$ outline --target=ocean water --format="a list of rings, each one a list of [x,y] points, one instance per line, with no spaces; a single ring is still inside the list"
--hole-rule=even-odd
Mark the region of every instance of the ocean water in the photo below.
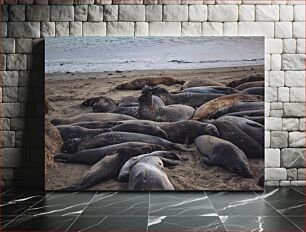
[[[58,72],[100,72],[104,71],[127,70],[166,69],[190,69],[255,65],[264,64],[264,37],[140,37],[59,37],[57,38],[48,38],[45,42],[45,70],[47,73]]]

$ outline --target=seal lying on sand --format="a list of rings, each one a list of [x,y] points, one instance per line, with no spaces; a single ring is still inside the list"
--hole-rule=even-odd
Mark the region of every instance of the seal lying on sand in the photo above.
[[[195,138],[201,135],[208,135],[219,136],[218,130],[217,129],[214,125],[191,120],[186,120],[188,121],[183,121],[171,123],[161,126],[159,127],[167,133],[168,139],[169,141],[182,144],[189,144],[193,143]]]
[[[234,88],[242,84],[252,82],[260,81],[264,81],[264,75],[262,74],[259,74],[255,75],[251,75],[245,78],[239,80],[235,80],[230,82],[227,84],[226,85],[226,86]]]
[[[252,175],[250,171],[247,158],[243,151],[233,144],[225,140],[216,137],[204,135],[195,139],[195,143],[202,155],[202,160],[205,164],[210,165],[214,165],[222,167],[229,170],[229,171],[234,172],[246,178],[252,178]]]
[[[117,105],[117,102],[111,98],[110,98],[106,96],[100,96],[98,97],[90,98],[82,102],[81,105],[86,106],[91,106],[91,107],[95,104],[99,102],[100,102],[101,106],[101,109],[103,104],[106,108],[112,108]],[[101,112],[103,112],[102,110]],[[105,112],[107,112],[106,110]]]
[[[118,180],[122,182],[130,180],[129,179],[129,177],[130,171],[134,165],[142,159],[146,157],[149,157],[156,156],[163,159],[166,163],[168,163],[179,164],[182,160],[177,154],[172,152],[166,151],[157,151],[155,152],[150,153],[146,154],[137,156],[130,159],[123,165],[120,171],[118,178]]]
[[[54,156],[54,160],[57,162],[70,163],[76,163],[81,164],[92,165],[94,164],[106,156],[114,153],[120,149],[123,148],[136,148],[149,147],[151,148],[151,152],[161,150],[166,150],[162,146],[154,144],[151,144],[139,142],[128,142],[124,143],[117,144],[86,150],[84,150],[73,154],[63,153],[59,153]]]
[[[211,94],[218,94],[225,95],[237,93],[240,92],[235,89],[228,87],[210,86],[206,86],[202,87],[194,87],[185,89],[180,92],[184,92],[182,93],[191,92],[196,93]]]
[[[176,84],[184,84],[185,81],[176,80],[176,79],[169,77],[157,77],[153,78],[147,77],[146,78],[142,78],[136,79],[132,81],[123,83],[116,86],[115,89],[122,90],[140,90],[146,85],[151,86],[155,86],[159,84],[163,84],[169,86]]]
[[[265,92],[265,88],[263,87],[251,87],[253,88],[248,88],[242,91],[242,93],[246,94],[259,95],[264,96]]]
[[[117,177],[121,168],[126,161],[135,156],[150,152],[151,148],[149,147],[144,147],[140,148],[122,148],[112,155],[107,156],[102,159],[91,167],[88,171],[86,171],[79,182],[72,186],[61,190],[77,191],[88,188],[94,185]]]
[[[195,120],[199,120],[199,121],[203,119],[209,118],[210,116],[221,108],[227,107],[231,106],[236,103],[246,101],[262,101],[264,97],[255,95],[237,94],[233,94],[231,95],[223,96],[212,100],[204,104],[196,110],[196,111],[192,119]]]
[[[128,115],[133,117],[138,118],[138,106],[134,106],[130,107],[116,107],[110,112],[114,113]]]
[[[220,86],[224,87],[224,85],[215,81],[204,78],[201,78],[197,79],[193,79],[189,81],[186,81],[181,88],[182,90],[185,89],[194,87],[207,86]]]
[[[219,132],[220,136],[219,137],[230,142],[234,144],[241,149],[245,153],[248,158],[263,158],[264,156],[264,150],[263,146],[256,141],[251,137],[243,131],[236,125],[231,122],[227,121],[213,121],[212,124],[214,124],[217,128]]]
[[[264,109],[260,109],[262,110],[253,110],[241,111],[230,113],[229,113],[225,116],[230,116],[245,117],[255,117],[264,116]]]
[[[62,152],[75,153],[84,150],[100,147],[121,143],[128,142],[141,142],[160,145],[170,150],[174,149],[175,150],[188,151],[192,151],[191,150],[180,144],[170,142],[170,141],[155,136],[126,132],[107,132],[90,138],[78,139],[74,139],[67,141],[65,141],[62,147]]]
[[[244,116],[244,118],[245,118],[258,123],[262,125],[264,125],[265,119],[265,117],[263,116]]]
[[[264,81],[256,81],[254,82],[250,82],[244,83],[236,87],[237,90],[242,91],[248,88],[259,87],[264,87],[265,85]]]
[[[90,137],[103,133],[112,131],[108,129],[87,129],[79,126],[61,125],[60,126],[56,126],[56,127],[60,132],[63,140],[73,139],[74,138],[79,138]]]
[[[152,88],[152,94],[156,95],[162,99],[164,101],[166,105],[179,104],[186,105],[194,107],[198,107],[207,102],[213,99],[224,95],[222,94],[211,94],[199,93],[187,92],[172,94],[166,89],[161,87],[156,87]]]
[[[156,121],[170,122],[186,120],[190,119],[193,115],[195,110],[192,107],[184,105],[172,105],[164,106],[162,107],[155,104],[152,100],[152,90],[150,87],[146,86],[142,89],[142,94],[139,98],[139,117],[140,119],[144,119]]]
[[[100,129],[109,128],[118,125],[123,124],[123,121],[111,121],[103,122],[97,121],[94,121],[90,122],[81,122],[70,124],[72,126],[78,126],[89,129]]]
[[[79,122],[101,121],[105,122],[108,121],[112,121],[131,120],[136,118],[130,116],[112,113],[88,113],[86,114],[80,114],[73,117],[68,118],[56,119],[51,120],[51,123],[55,126],[60,125],[64,125],[71,124]]]

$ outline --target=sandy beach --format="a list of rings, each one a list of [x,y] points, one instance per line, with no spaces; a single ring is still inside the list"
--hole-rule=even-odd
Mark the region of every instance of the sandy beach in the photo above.
[[[172,77],[176,79],[188,81],[197,78],[207,78],[225,84],[233,80],[238,80],[251,75],[259,74],[264,75],[264,65],[258,66],[250,66],[227,68],[193,69],[185,70],[147,70],[117,71],[93,73],[52,73],[46,74],[45,83],[45,95],[49,105],[45,120],[48,122],[54,118],[64,118],[73,116],[81,113],[92,112],[92,108],[81,106],[81,102],[89,98],[104,95],[117,100],[125,96],[139,96],[141,91],[113,90],[113,87],[123,82],[137,78],[146,77]],[[259,179],[264,175],[264,159],[249,159],[250,169],[254,176],[254,179],[246,179],[219,167],[211,167],[206,165],[200,161],[201,155],[197,150],[196,152],[176,152],[186,159],[182,164],[170,169],[166,168],[164,169],[173,185],[176,190],[263,190],[258,184]],[[72,185],[78,181],[89,166],[85,165],[57,163],[52,162],[54,153],[58,152],[60,139],[55,135],[53,125],[48,125],[49,129],[46,132],[46,143],[52,147],[52,152],[47,153],[46,161],[45,185],[46,190],[55,190]],[[127,189],[127,184],[119,182],[115,180],[110,180],[92,187],[87,190],[122,190]],[[176,91],[180,89],[181,85],[166,86],[169,91]]]

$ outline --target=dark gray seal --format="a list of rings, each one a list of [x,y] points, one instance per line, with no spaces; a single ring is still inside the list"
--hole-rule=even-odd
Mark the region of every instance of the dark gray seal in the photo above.
[[[255,95],[259,95],[264,96],[265,92],[265,88],[263,87],[251,87],[253,88],[248,88],[242,91],[243,93],[248,94]]]
[[[89,129],[78,126],[62,125],[58,126],[55,127],[60,131],[62,139],[65,140],[73,139],[74,138],[79,138],[90,137],[103,133],[112,131],[108,129]]]
[[[254,117],[250,116],[244,116],[244,118],[248,119],[255,122],[260,123],[262,125],[264,125],[265,121],[265,117],[263,116],[252,116]]]
[[[128,107],[116,107],[110,112],[114,113],[128,115],[133,117],[138,118],[138,106],[132,106]]]
[[[204,135],[199,137],[195,139],[195,143],[202,155],[202,160],[205,164],[210,165],[216,165],[238,174],[246,178],[253,178],[248,164],[248,160],[246,156],[243,151],[233,144],[225,140],[216,137]]]
[[[161,150],[166,150],[162,146],[154,144],[151,144],[139,142],[128,142],[124,143],[117,144],[86,150],[84,150],[73,154],[63,153],[59,153],[54,156],[54,160],[57,162],[70,163],[76,163],[80,164],[93,165],[106,156],[110,155],[118,151],[119,149],[124,148],[138,148],[147,147],[151,148],[151,152]]]
[[[217,129],[214,125],[191,120],[187,120],[189,121],[183,121],[171,123],[161,126],[160,127],[162,130],[166,132],[169,141],[182,144],[189,144],[193,143],[195,138],[201,135],[211,135],[218,136],[219,134]]]
[[[97,121],[94,121],[90,122],[80,122],[71,124],[71,126],[78,126],[89,129],[105,129],[110,128],[117,125],[123,124],[123,121],[113,121],[103,122]]]
[[[248,116],[249,117],[253,117],[264,116],[264,109],[259,109],[261,110],[254,110],[240,111],[226,114],[228,115],[226,116],[231,116],[244,117]]]
[[[183,145],[171,142],[165,139],[154,136],[142,134],[127,132],[107,132],[90,138],[76,139],[65,141],[62,147],[62,152],[69,153],[75,153],[84,150],[116,144],[120,143],[129,142],[141,142],[160,145],[170,150],[192,151]]]
[[[234,88],[240,91],[242,91],[248,88],[259,87],[264,87],[265,85],[264,81],[257,81],[253,82],[250,82],[244,83]]]
[[[237,93],[240,92],[235,89],[229,87],[211,86],[205,86],[203,87],[197,87],[187,88],[181,91],[182,92],[191,92],[195,93],[212,94],[218,94],[225,95]]]
[[[262,74],[251,75],[245,78],[239,80],[235,80],[230,82],[227,84],[225,85],[232,88],[235,88],[240,85],[245,83],[252,82],[260,81],[264,81],[264,73]]]
[[[224,87],[224,85],[215,81],[202,77],[204,78],[200,78],[189,80],[191,81],[186,81],[182,86],[181,88],[182,90],[188,88],[194,87],[207,86],[220,86]]]
[[[172,94],[166,89],[161,87],[156,87],[152,88],[152,94],[156,95],[162,99],[165,103],[167,105],[179,104],[186,105],[194,107],[198,107],[207,102],[213,99],[224,95],[222,94],[213,94],[199,93],[187,92]]]

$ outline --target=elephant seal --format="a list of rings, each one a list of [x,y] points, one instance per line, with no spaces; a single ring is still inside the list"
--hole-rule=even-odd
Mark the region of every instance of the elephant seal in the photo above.
[[[265,88],[263,87],[251,87],[253,88],[248,88],[242,91],[242,93],[247,94],[255,95],[259,95],[264,96],[265,92]]]
[[[122,148],[112,155],[107,156],[102,159],[91,167],[83,175],[80,181],[74,185],[64,189],[63,190],[77,191],[85,189],[105,181],[116,178],[118,175],[120,170],[124,163],[132,157],[140,155],[146,153],[150,152],[151,149],[148,147],[144,147],[140,148]]]
[[[119,149],[124,148],[137,148],[141,149],[142,147],[151,148],[150,152],[161,150],[161,151],[166,149],[162,147],[162,146],[154,144],[145,143],[139,142],[125,142],[127,143],[123,143],[106,146],[93,149],[85,150],[73,154],[63,153],[59,153],[54,156],[54,160],[57,162],[70,163],[76,163],[80,164],[93,165],[106,156],[110,155],[118,151]]]
[[[248,88],[259,87],[264,87],[265,85],[264,81],[256,81],[254,82],[250,82],[244,83],[240,85],[235,88],[236,89],[240,91],[242,91]]]
[[[116,144],[120,143],[129,142],[143,142],[147,143],[160,145],[170,150],[192,151],[183,145],[171,142],[165,139],[154,136],[142,134],[127,132],[107,132],[90,138],[76,139],[65,141],[62,147],[62,152],[67,153],[75,153],[84,150]]]
[[[227,121],[216,121],[216,120],[211,123],[216,126],[219,132],[220,136],[219,135],[220,138],[228,141],[234,144],[241,149],[245,153],[248,158],[263,158],[264,156],[264,147],[243,131],[236,125],[231,122]]]
[[[227,107],[221,108],[214,112],[209,118],[214,119],[230,113],[237,112],[245,111],[250,110],[259,110],[264,109],[264,102],[239,102]]]
[[[133,117],[138,118],[138,106],[133,106],[129,107],[116,107],[110,112],[114,113],[128,115]]]
[[[218,94],[225,95],[237,93],[240,92],[235,89],[228,87],[210,86],[206,86],[202,87],[194,87],[185,89],[180,92],[184,92],[182,93],[191,92],[196,93],[209,94]]]
[[[234,88],[242,84],[250,82],[263,81],[264,81],[264,74],[259,74],[255,75],[251,75],[245,78],[239,80],[235,80],[230,82],[227,84],[225,85],[232,88]]]
[[[105,122],[108,121],[112,121],[131,120],[136,118],[130,116],[112,113],[87,113],[85,114],[80,114],[69,118],[55,119],[51,120],[51,123],[55,126],[60,125],[64,125],[71,124],[79,122],[101,121]]]
[[[75,138],[79,138],[90,137],[103,133],[112,131],[108,129],[89,129],[78,126],[64,125],[58,125],[60,126],[56,126],[56,127],[60,132],[63,140],[67,140]]]
[[[254,116],[253,117],[251,116],[244,116],[244,118],[245,118],[258,123],[262,125],[264,125],[265,121],[265,117],[263,116],[256,116],[258,117]]]
[[[151,86],[155,86],[159,84],[163,84],[169,86],[176,84],[184,84],[185,81],[176,80],[176,79],[169,77],[154,77],[156,78],[149,77],[145,77],[147,78],[142,78],[136,79],[132,81],[123,83],[116,86],[115,89],[120,90],[140,90],[146,85]]]
[[[238,117],[232,116],[223,116],[225,117],[218,118],[217,121],[227,121],[232,123],[236,125],[244,132],[260,144],[263,145],[264,145],[264,126],[260,124],[245,118]]]
[[[253,101],[262,101],[264,97],[260,96],[253,95],[239,94],[233,94],[231,95],[223,96],[212,100],[204,104],[197,109],[192,119],[195,120],[199,120],[199,121],[203,119],[210,118],[208,117],[217,111],[217,110],[221,108],[228,107],[238,102]]]
[[[99,129],[110,128],[117,125],[123,124],[123,121],[111,121],[103,122],[97,121],[94,121],[90,122],[81,122],[70,124],[72,126],[78,126],[89,129]]]
[[[132,124],[123,124],[115,126],[109,129],[112,131],[131,132],[135,133],[144,134],[155,136],[166,139],[168,139],[167,133],[157,126],[149,125],[134,124],[130,123]]]
[[[185,121],[170,123],[159,127],[166,132],[169,141],[182,144],[189,144],[193,143],[195,138],[202,135],[208,135],[219,136],[218,130],[217,129],[214,125],[191,120],[187,120]]]
[[[154,152],[137,156],[130,159],[123,165],[118,176],[118,181],[119,181],[123,182],[128,181],[129,177],[130,171],[135,164],[136,164],[142,159],[146,157],[149,157],[156,156],[165,160],[165,162],[171,162],[175,164],[177,164],[181,163],[182,159],[175,153],[167,151],[156,151]]]
[[[139,118],[142,119],[150,120],[155,121],[170,122],[186,120],[190,119],[193,116],[195,109],[189,106],[183,105],[176,104],[178,105],[159,106],[155,104],[152,100],[152,88],[145,86],[142,90],[142,94],[139,98]]]
[[[138,101],[138,97],[132,96],[125,96],[127,97],[122,97],[119,101],[117,106],[120,107],[128,107],[137,106],[139,105]]]
[[[202,156],[202,161],[206,164],[211,166],[214,165],[219,166],[226,169],[230,171],[238,174],[246,178],[253,178],[248,164],[248,160],[246,156],[243,151],[233,144],[227,141],[213,136],[204,135],[195,139],[195,143],[200,152]]]
[[[244,117],[253,117],[264,116],[264,109],[260,109],[262,110],[252,110],[242,111],[230,113],[227,114],[227,116],[231,116]]]
[[[111,109],[117,105],[117,102],[114,100],[106,96],[102,96],[98,97],[90,98],[81,103],[84,106],[90,106],[92,107],[97,104],[99,107],[99,112],[108,112],[109,109]]]
[[[222,94],[209,94],[199,93],[187,92],[172,94],[166,89],[161,87],[156,87],[152,88],[152,94],[157,96],[161,98],[166,105],[180,104],[194,107],[198,107],[207,102],[213,99],[224,95]]]
[[[208,78],[200,78],[198,79],[193,79],[189,81],[187,81],[182,85],[181,90],[187,89],[188,88],[204,86],[219,86],[224,87],[224,85],[215,81],[207,79]]]

